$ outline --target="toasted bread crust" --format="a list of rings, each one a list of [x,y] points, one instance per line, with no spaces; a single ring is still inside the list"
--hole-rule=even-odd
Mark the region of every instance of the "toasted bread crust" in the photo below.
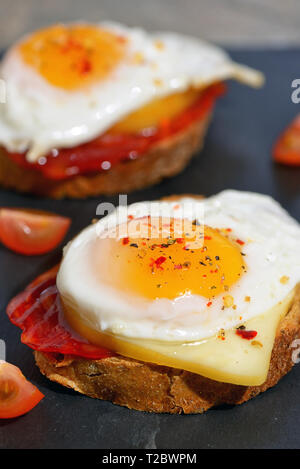
[[[202,147],[206,131],[211,115],[192,124],[182,132],[157,144],[148,152],[137,159],[124,162],[118,164],[106,172],[75,176],[71,179],[60,181],[53,181],[46,178],[39,172],[35,170],[25,169],[15,164],[0,148],[0,185],[22,192],[29,192],[35,194],[59,199],[64,197],[75,198],[84,198],[89,196],[106,195],[118,193],[127,193],[157,183],[163,178],[174,176],[183,170],[196,150]]]
[[[94,398],[104,399],[129,408],[138,410],[161,413],[202,413],[212,407],[223,404],[240,404],[252,398],[276,384],[293,366],[292,356],[293,352],[292,343],[295,339],[300,338],[300,285],[296,292],[293,303],[287,315],[279,324],[274,345],[267,379],[261,386],[242,386],[214,381],[191,372],[153,364],[119,356],[95,360],[50,354],[34,351],[36,362],[41,372],[51,380]]]

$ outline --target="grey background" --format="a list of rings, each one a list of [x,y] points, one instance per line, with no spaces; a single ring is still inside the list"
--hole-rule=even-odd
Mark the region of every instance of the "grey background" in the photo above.
[[[50,0],[0,0],[0,48],[6,47],[24,33],[53,22],[83,19],[94,21],[108,19],[123,22],[131,26],[138,25],[148,29],[168,29],[203,37],[210,40],[232,46],[259,45],[283,46],[300,43],[300,0],[294,0]]]

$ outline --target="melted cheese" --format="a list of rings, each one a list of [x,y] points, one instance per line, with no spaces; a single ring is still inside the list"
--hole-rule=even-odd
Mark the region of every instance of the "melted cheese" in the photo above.
[[[74,330],[91,342],[108,348],[125,356],[144,361],[190,371],[214,380],[239,385],[254,386],[263,384],[267,377],[274,342],[279,322],[287,314],[294,296],[293,290],[286,298],[266,313],[244,323],[247,330],[254,330],[258,332],[254,340],[246,340],[236,334],[236,328],[226,331],[224,340],[217,335],[200,342],[178,343],[171,343],[123,338],[98,332],[86,326],[74,311],[65,310],[66,318]]]

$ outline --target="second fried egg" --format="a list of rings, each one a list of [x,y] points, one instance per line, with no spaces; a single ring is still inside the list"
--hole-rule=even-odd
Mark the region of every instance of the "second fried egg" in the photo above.
[[[254,86],[260,86],[263,80],[261,73],[235,63],[220,49],[195,39],[169,33],[149,34],[142,30],[130,28],[114,23],[74,23],[55,25],[36,32],[24,38],[7,52],[1,64],[0,76],[6,84],[7,100],[0,106],[0,142],[9,152],[26,152],[27,161],[34,162],[54,148],[72,147],[96,138],[134,112],[158,99],[179,94],[179,99],[175,99],[175,108],[188,105],[194,90],[200,91],[211,84],[224,79],[235,78]]]
[[[122,207],[85,230],[67,246],[58,275],[57,284],[64,307],[92,329],[119,336],[176,342],[202,340],[212,336],[222,329],[227,330],[263,313],[285,298],[300,280],[300,227],[273,199],[262,195],[232,191],[226,191],[203,201],[185,198],[177,202],[160,202],[138,203],[128,207]]]

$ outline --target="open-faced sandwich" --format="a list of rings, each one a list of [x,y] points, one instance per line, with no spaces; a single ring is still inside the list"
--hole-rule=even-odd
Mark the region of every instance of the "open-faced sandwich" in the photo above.
[[[294,340],[300,337],[300,226],[270,197],[248,192],[226,191],[207,199],[194,197],[173,197],[165,201],[137,203],[128,207],[123,206],[85,229],[67,246],[60,266],[40,276],[23,292],[10,302],[7,311],[11,321],[22,329],[22,341],[33,348],[37,365],[48,378],[92,397],[108,400],[130,408],[155,412],[186,413],[200,413],[213,406],[225,403],[240,404],[272,386],[291,369]]]
[[[221,50],[197,39],[170,33],[148,34],[139,29],[132,29],[113,23],[88,24],[76,23],[67,25],[58,24],[28,35],[6,52],[2,61],[0,77],[6,85],[6,102],[0,105],[0,184],[9,188],[54,197],[85,197],[91,195],[126,192],[155,183],[165,177],[174,175],[184,168],[194,152],[201,147],[216,99],[224,90],[223,80],[233,78],[252,86],[261,86],[263,78],[260,73],[235,63]]]

